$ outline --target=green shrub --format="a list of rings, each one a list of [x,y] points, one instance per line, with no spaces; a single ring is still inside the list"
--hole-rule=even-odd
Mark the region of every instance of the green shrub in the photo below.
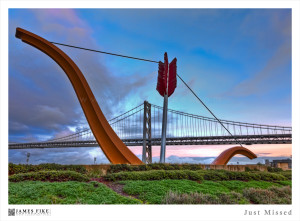
[[[170,164],[156,163],[152,163],[154,164],[150,164],[144,165],[146,164],[141,165],[137,165],[121,164],[111,165],[109,171],[108,169],[108,173],[115,173],[129,171],[139,171],[158,170],[201,170],[202,168],[200,164]]]
[[[27,180],[38,181],[36,180],[43,181],[51,181],[49,182],[58,181],[76,181],[85,182],[89,181],[89,178],[85,175],[78,173],[74,171],[37,171],[39,172],[20,173],[9,176],[9,181],[12,182],[18,182]]]
[[[245,172],[259,171],[257,168],[251,169],[249,167],[245,167]]]
[[[86,173],[86,175],[90,178],[99,178],[103,176],[103,171],[100,169],[93,169],[95,170],[91,170]]]
[[[186,170],[195,170],[193,171],[198,170],[202,170],[201,164],[182,164],[180,165],[181,169]]]
[[[205,171],[204,175],[204,179],[207,180],[211,180],[213,181],[224,180],[220,177],[221,173],[214,171]]]
[[[256,204],[291,204],[291,186],[278,187],[276,186],[272,186],[267,189],[253,188],[247,188],[243,190],[242,194],[237,192],[220,192],[215,195],[208,194],[200,192],[200,193],[196,192],[192,193],[180,193],[169,191],[165,196],[162,201],[163,204],[249,204],[250,202]]]
[[[283,171],[282,168],[278,168],[272,167],[268,166],[270,167],[267,167],[268,172],[282,172]]]
[[[133,167],[133,170],[140,171],[146,171],[147,169],[147,165],[143,164],[144,165],[140,165]]]
[[[253,171],[249,168],[249,167],[245,167],[245,172]]]
[[[123,172],[107,174],[105,177],[106,180],[151,180],[174,179],[182,179],[195,180],[199,181],[205,179],[203,180],[221,181],[232,180],[251,181],[255,180],[272,181],[283,181],[288,179],[284,176],[278,173],[260,172],[261,171],[255,172],[237,172],[222,170],[194,170],[196,171],[190,170],[168,170],[162,169],[160,170],[134,171]],[[161,164],[153,164],[153,168],[162,168]]]
[[[287,179],[284,175],[277,173],[263,172],[259,171],[251,172],[238,172],[234,171],[216,170],[207,170],[205,171],[199,171],[200,174],[202,174],[205,180],[220,181],[233,180],[250,181],[254,180],[273,181],[280,181],[287,180]]]
[[[162,201],[162,204],[244,204],[249,202],[244,198],[242,194],[234,192],[228,193],[220,193],[216,196],[208,194],[200,193],[194,192],[196,193],[192,193],[186,194],[188,193],[180,194],[175,192],[169,191],[166,195]]]
[[[165,165],[160,163],[156,163],[152,164],[148,164],[147,166],[148,170],[160,170],[165,169]]]
[[[218,204],[218,200],[216,196],[213,196],[209,194],[198,193],[182,194],[175,193],[170,191],[171,192],[168,192],[164,199],[163,198],[162,204]]]
[[[261,177],[261,180],[268,181],[279,181],[286,180],[287,178],[280,174],[267,172],[262,172],[260,173]]]
[[[127,172],[123,172],[108,174],[104,177],[105,179],[110,181],[121,180],[152,180],[173,179],[187,179],[200,181],[204,179],[203,178],[202,175],[194,171],[184,170],[152,170],[148,171],[141,171],[135,172],[137,171]]]
[[[286,179],[291,180],[292,178],[292,171],[288,170],[289,171],[284,171],[278,173],[286,178]]]
[[[35,172],[45,170],[47,171],[54,170],[58,171],[65,170],[73,171],[84,174],[88,171],[81,165],[67,165],[53,164],[55,163],[49,164],[30,165],[24,164],[15,164],[9,163],[9,175],[17,174],[20,173]]]
[[[168,170],[174,165],[152,164],[150,166],[146,165],[147,171],[141,171],[137,172],[135,171],[131,171],[115,173],[117,175],[109,174],[106,177],[106,179],[111,180],[149,180],[172,179],[183,179],[198,180],[202,180],[202,176],[205,180],[218,181],[234,180],[249,181],[259,180],[268,181],[283,181],[288,179],[288,172],[285,176],[280,173],[274,173],[257,171],[247,172],[243,172],[220,170],[197,170],[194,168],[196,170]],[[158,168],[162,168],[159,171]]]
[[[257,204],[291,204],[291,186],[277,187],[274,186],[267,189],[259,189],[253,188],[245,189],[243,192],[243,196],[251,201],[252,203]]]
[[[238,193],[233,191],[229,193],[221,193],[217,195],[219,203],[217,204],[247,204],[250,202],[240,193]]]
[[[111,165],[108,171],[108,172],[113,173],[119,172],[122,171],[132,171],[132,167],[130,165],[126,164],[114,164],[112,165]]]

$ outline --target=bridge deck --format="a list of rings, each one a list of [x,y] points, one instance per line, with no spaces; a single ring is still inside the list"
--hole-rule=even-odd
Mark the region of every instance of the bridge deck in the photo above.
[[[244,135],[232,137],[233,136],[220,136],[198,137],[180,137],[167,138],[167,145],[225,145],[238,144],[235,138],[239,140],[242,144],[246,145],[257,144],[292,144],[292,134],[280,134],[276,135],[272,135]],[[9,149],[21,149],[44,148],[59,148],[82,147],[97,147],[98,143],[94,140],[85,140],[81,141],[72,141],[50,142],[21,143],[15,143],[9,144]],[[143,138],[138,138],[136,139],[123,139],[122,141],[128,146],[143,146]],[[161,142],[160,138],[151,139],[151,146],[160,146]]]

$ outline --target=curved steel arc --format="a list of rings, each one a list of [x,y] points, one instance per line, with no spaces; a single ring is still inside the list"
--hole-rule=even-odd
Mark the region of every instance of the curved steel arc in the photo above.
[[[253,152],[246,148],[238,146],[227,149],[228,150],[223,151],[213,162],[212,165],[226,165],[233,156],[237,154],[241,154],[251,159],[257,158],[257,157]]]
[[[16,37],[20,39],[24,42],[38,49],[46,54],[54,60],[64,71],[68,77],[75,91],[84,113],[92,131],[99,145],[110,162],[114,164],[143,164],[141,160],[133,154],[112,129],[101,110],[85,78],[80,70],[70,57],[69,57],[60,49],[48,41],[41,37],[21,28],[16,28]]]

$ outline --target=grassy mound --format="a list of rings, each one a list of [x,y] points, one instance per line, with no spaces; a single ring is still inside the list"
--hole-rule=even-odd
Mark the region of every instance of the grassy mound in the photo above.
[[[252,203],[257,204],[291,204],[292,198],[291,186],[286,186],[284,187],[273,187],[266,189],[258,189],[252,188],[246,189],[243,191],[243,195],[251,201]]]
[[[218,194],[214,196],[214,195],[200,193],[180,194],[172,192],[168,192],[164,199],[162,201],[163,204],[242,204],[250,202],[256,204],[291,204],[291,189],[289,185],[284,187],[273,187],[266,189],[259,189],[253,188],[245,189],[242,194],[237,192],[223,193]]]
[[[95,182],[85,183],[73,181],[65,182],[54,182],[28,181],[13,183],[9,183],[9,204],[138,204],[142,203],[138,200],[125,197],[118,194],[109,188],[104,185],[100,183]]]
[[[244,191],[248,189],[263,190],[275,187],[278,188],[288,185],[287,188],[290,188],[291,182],[279,183],[275,183],[264,181],[251,181],[247,182],[239,181],[208,181],[204,180],[201,184],[190,180],[173,180],[135,181],[129,180],[131,181],[118,181],[123,184],[124,184],[123,191],[128,194],[138,196],[140,200],[153,204],[158,204],[167,203],[174,204],[182,202],[189,202],[192,204],[199,203],[199,199],[204,204],[250,204],[253,200],[249,197],[252,193],[246,198]],[[178,194],[176,195],[197,193],[201,195],[195,195],[196,199],[190,199],[191,196],[183,196],[182,201],[170,201],[165,198],[169,192]],[[263,204],[263,201],[259,202]]]
[[[163,198],[162,204],[243,204],[248,203],[247,199],[244,198],[242,194],[234,192],[228,193],[221,193],[216,196],[214,195],[200,193],[180,194],[172,192],[168,192],[164,199]]]

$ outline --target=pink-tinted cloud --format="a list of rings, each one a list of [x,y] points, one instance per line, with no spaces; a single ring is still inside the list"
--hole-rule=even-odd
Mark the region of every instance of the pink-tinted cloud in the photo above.
[[[46,21],[49,22],[54,22],[59,21],[65,23],[69,24],[67,25],[72,25],[76,27],[79,26],[87,26],[85,22],[81,19],[79,18],[74,9],[42,9],[38,10],[32,10],[36,15],[38,20],[42,23]]]
[[[220,154],[225,150],[236,145],[221,145],[201,146],[194,146],[167,146],[166,153],[166,157],[172,156],[185,157],[216,157]],[[256,145],[247,145],[243,146],[254,152],[258,157],[266,156],[271,157],[288,157],[292,155],[292,144],[276,144],[272,145],[258,144]],[[160,157],[160,146],[152,146],[152,157]],[[142,147],[130,147],[134,154],[138,155],[142,154]]]

